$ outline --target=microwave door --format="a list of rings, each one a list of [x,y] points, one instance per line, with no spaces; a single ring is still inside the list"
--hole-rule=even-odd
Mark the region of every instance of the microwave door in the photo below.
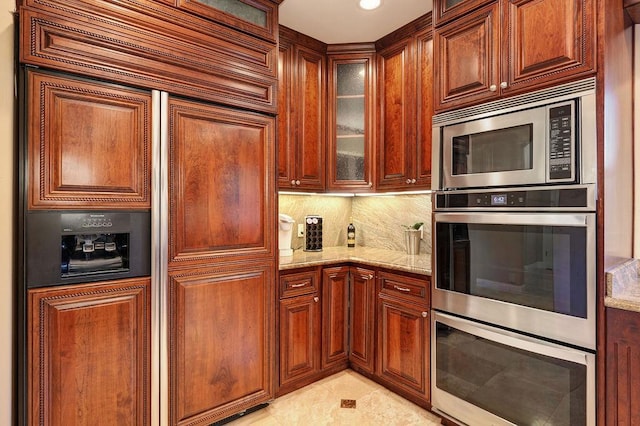
[[[442,132],[443,181],[444,189],[534,184],[544,184],[546,179],[546,109],[542,107],[508,114],[489,117],[445,127]]]

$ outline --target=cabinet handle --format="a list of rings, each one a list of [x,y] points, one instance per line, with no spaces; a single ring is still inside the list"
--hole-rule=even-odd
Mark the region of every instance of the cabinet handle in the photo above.
[[[394,288],[397,290],[404,292],[410,292],[411,290],[409,288],[401,287],[397,285],[394,285]]]
[[[372,188],[373,184],[372,182],[369,182],[368,185],[369,188]]]
[[[497,86],[494,84],[490,86],[489,89],[491,92],[495,92],[497,90]]]
[[[501,82],[500,87],[503,89],[507,88],[508,86],[507,82]]]
[[[411,179],[407,179],[406,182],[407,184],[411,184]]]
[[[319,302],[319,296],[318,298],[317,296],[313,298],[314,302],[317,302],[315,303]]]
[[[299,186],[300,185],[300,181],[298,179],[297,181],[296,179],[295,184]]]
[[[374,275],[373,274],[369,274],[368,277],[369,281],[370,280],[374,278]]]
[[[307,285],[307,283],[301,283],[297,284],[293,284],[289,287],[296,288],[302,287]]]
[[[416,179],[411,179],[411,183],[414,184],[416,183]]]
[[[421,314],[423,318],[426,318],[428,316],[428,312],[425,311],[424,310]]]
[[[295,186],[296,182],[295,180],[291,180],[291,182],[290,182],[292,186]]]

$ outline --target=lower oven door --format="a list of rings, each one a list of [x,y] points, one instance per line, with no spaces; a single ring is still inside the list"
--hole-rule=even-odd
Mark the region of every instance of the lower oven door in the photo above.
[[[595,351],[595,213],[515,213],[511,212],[467,213],[435,213],[432,306],[437,309]]]
[[[459,421],[472,425],[558,425],[575,426],[595,424],[595,356],[590,353],[559,345],[434,311],[432,318],[432,405],[435,410]]]

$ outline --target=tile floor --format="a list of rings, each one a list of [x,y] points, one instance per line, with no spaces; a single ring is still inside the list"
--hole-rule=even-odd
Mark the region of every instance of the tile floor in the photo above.
[[[331,425],[336,426],[349,425],[366,426],[370,425],[399,426],[419,425],[424,426],[441,425],[438,417],[351,370],[341,372],[274,400],[268,407],[240,418],[227,424],[233,426],[258,425],[263,426]],[[341,408],[341,399],[356,400],[356,408]]]

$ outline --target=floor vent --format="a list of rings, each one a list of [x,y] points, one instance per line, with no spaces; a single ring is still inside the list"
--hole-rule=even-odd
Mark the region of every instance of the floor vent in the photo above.
[[[341,408],[351,408],[355,409],[356,407],[356,400],[350,399],[342,399],[341,402]]]

